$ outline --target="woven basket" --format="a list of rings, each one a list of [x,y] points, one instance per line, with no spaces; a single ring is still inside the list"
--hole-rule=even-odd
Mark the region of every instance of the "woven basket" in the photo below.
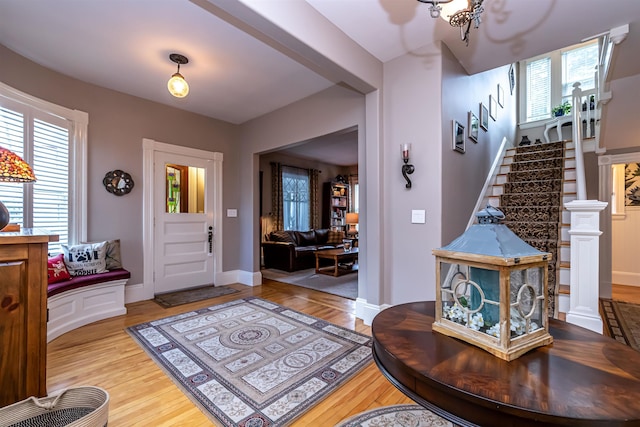
[[[64,389],[50,396],[38,399],[32,396],[24,400],[5,407],[0,408],[0,427],[102,427],[107,426],[109,394],[102,388],[91,386],[83,386]]]

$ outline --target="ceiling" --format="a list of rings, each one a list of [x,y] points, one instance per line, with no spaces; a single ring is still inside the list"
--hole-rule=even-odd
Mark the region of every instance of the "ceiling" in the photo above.
[[[86,82],[229,122],[239,124],[272,111],[339,83],[327,79],[242,30],[235,19],[227,13],[216,13],[220,4],[232,4],[227,0],[0,0],[0,44],[41,65]],[[458,29],[450,27],[443,19],[430,19],[427,5],[414,0],[242,0],[243,5],[260,2],[261,7],[290,8],[305,2],[380,61],[385,62],[404,54],[424,54],[425,47],[438,40],[444,41],[470,75],[563,47],[630,22],[631,30],[627,41],[622,44],[613,69],[614,77],[623,77],[640,73],[640,62],[634,57],[640,36],[640,0],[610,0],[605,7],[602,0],[485,0],[480,29],[472,29],[469,47],[460,41]],[[190,62],[180,68],[191,88],[190,94],[184,99],[173,98],[166,89],[166,82],[177,67],[167,57],[174,52],[187,56]]]

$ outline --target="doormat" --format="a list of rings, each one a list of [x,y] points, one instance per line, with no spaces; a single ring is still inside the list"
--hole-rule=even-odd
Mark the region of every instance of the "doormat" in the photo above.
[[[213,421],[226,426],[286,426],[332,392],[371,362],[371,337],[356,332],[260,298],[249,297],[129,327],[125,329],[147,353],[199,408]]]
[[[608,299],[600,299],[602,315],[605,325],[605,333],[616,340],[633,348],[640,351],[640,305],[630,303],[615,301]]]
[[[334,427],[405,427],[409,426],[414,427],[430,427],[434,426],[443,427],[452,427],[457,425],[450,422],[419,405],[392,405],[363,412],[342,422]]]
[[[163,307],[167,308],[207,299],[239,292],[236,290],[227,286],[216,287],[212,285],[206,285],[206,286],[179,291],[161,294],[159,294],[154,297],[154,301]]]

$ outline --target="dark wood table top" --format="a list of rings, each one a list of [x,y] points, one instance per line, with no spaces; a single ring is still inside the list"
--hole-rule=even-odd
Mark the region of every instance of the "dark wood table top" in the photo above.
[[[359,248],[355,247],[349,251],[345,251],[341,248],[333,249],[327,249],[317,250],[315,253],[316,257],[323,258],[327,258],[331,259],[338,258],[349,257],[357,255],[359,252]]]
[[[380,369],[394,385],[417,402],[455,423],[464,425],[499,426],[561,425],[570,426],[640,426],[640,353],[612,339],[583,328],[562,321],[551,319],[549,330],[554,339],[553,344],[535,349],[508,363],[473,345],[432,331],[435,302],[404,303],[384,310],[373,319],[372,328],[374,358]]]

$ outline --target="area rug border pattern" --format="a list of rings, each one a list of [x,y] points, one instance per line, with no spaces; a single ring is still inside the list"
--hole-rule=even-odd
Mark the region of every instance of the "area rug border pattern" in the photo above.
[[[600,300],[602,317],[604,322],[605,333],[612,338],[621,343],[640,351],[640,343],[636,343],[632,333],[630,325],[627,324],[622,313],[617,305],[622,304],[640,307],[640,305],[626,302],[616,301],[609,299],[601,298]]]
[[[293,316],[287,316],[287,320],[331,334],[341,339],[351,341],[356,349],[368,348],[370,351],[373,339],[369,336],[268,300],[256,297],[246,297],[231,301],[154,320],[128,327],[124,329],[152,360],[187,397],[213,422],[225,426],[241,427],[260,426],[284,426],[288,425],[311,408],[319,403],[373,360],[370,353],[357,362],[342,375],[330,380],[331,386],[319,391],[307,402],[297,406],[284,416],[275,421],[263,413],[263,409],[279,399],[279,395],[261,404],[250,400],[232,384],[226,380],[222,374],[215,372],[184,346],[179,346],[186,356],[200,364],[204,371],[212,374],[214,379],[255,410],[253,414],[237,423],[231,419],[219,408],[210,401],[198,388],[199,384],[188,382],[188,378],[179,372],[178,368],[163,360],[161,353],[140,336],[138,331],[153,326],[210,312],[212,308],[226,308],[245,303],[254,304],[263,308],[267,305],[277,306],[272,312],[279,314],[284,311],[293,313]],[[313,378],[324,378],[325,370],[320,368],[331,366],[343,357],[336,357],[326,361],[315,369]],[[290,392],[310,380],[308,375],[287,387]],[[297,315],[316,321],[312,324],[296,319]],[[327,327],[337,328],[334,332],[326,331]],[[357,337],[358,343],[346,336]],[[174,340],[163,333],[170,341]]]

